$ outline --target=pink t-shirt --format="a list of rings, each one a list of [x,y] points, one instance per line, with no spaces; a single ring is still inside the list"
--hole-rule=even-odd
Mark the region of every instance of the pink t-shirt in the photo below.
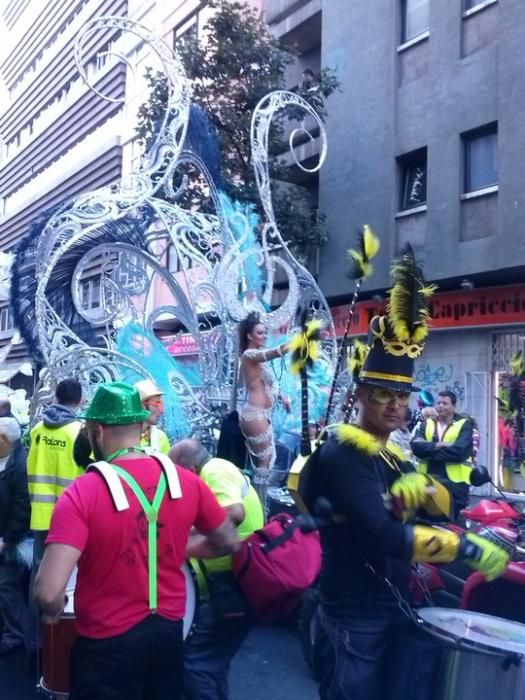
[[[148,593],[148,572],[147,521],[143,510],[128,484],[123,484],[131,508],[120,512],[116,511],[105,480],[97,472],[89,472],[76,480],[60,497],[54,510],[46,543],[58,543],[70,545],[80,550],[74,605],[78,635],[93,638],[104,638],[122,634],[137,624],[149,614]],[[184,575],[181,571],[190,530],[193,525],[203,534],[221,526],[227,513],[218,503],[212,492],[200,478],[187,470],[177,467],[183,498],[172,500],[167,491],[161,505],[158,518],[158,614],[172,620],[181,620],[185,612],[186,594]],[[155,494],[161,471],[159,464],[152,457],[142,456],[136,459],[114,460],[133,476],[151,502]]]

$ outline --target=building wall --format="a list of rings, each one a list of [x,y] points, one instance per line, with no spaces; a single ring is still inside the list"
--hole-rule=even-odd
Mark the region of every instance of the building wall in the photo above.
[[[361,224],[370,223],[382,238],[382,253],[369,288],[388,286],[387,264],[403,242],[413,241],[429,278],[438,280],[493,270],[506,270],[525,264],[525,239],[520,222],[525,214],[525,190],[521,174],[525,151],[525,92],[522,88],[525,74],[525,4],[519,0],[495,2],[477,14],[464,18],[458,0],[430,2],[429,36],[400,52],[400,2],[385,3],[379,0],[362,3],[323,2],[322,41],[322,64],[338,68],[343,90],[330,98],[328,123],[329,156],[320,176],[320,208],[327,213],[331,240],[321,256],[321,285],[329,296],[344,293],[345,252]],[[462,133],[497,120],[498,126],[499,191],[467,201],[461,200],[463,176]],[[425,146],[428,150],[427,211],[396,218],[399,207],[400,175],[396,158]]]

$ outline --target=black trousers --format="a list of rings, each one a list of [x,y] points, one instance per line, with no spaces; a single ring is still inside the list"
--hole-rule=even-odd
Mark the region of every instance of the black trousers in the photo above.
[[[430,700],[434,678],[438,667],[441,644],[428,634],[420,630],[395,607],[377,605],[358,609],[351,613],[320,610],[314,650],[314,663],[320,683],[320,700]]]
[[[228,620],[219,620],[210,602],[202,602],[198,611],[197,620],[193,634],[186,642],[184,666],[184,700],[228,700],[229,696],[228,683],[228,675],[232,659],[239,650],[250,631],[252,626],[252,619],[248,617]]]
[[[1,635],[3,645],[11,647],[21,646],[24,642],[25,632],[27,621],[27,610],[23,595],[22,580],[22,572],[20,567],[14,564],[6,563],[0,557],[0,617],[3,623],[3,632]]]
[[[70,700],[180,700],[182,691],[183,655],[182,621],[170,621],[158,615],[150,615],[140,623],[122,635],[104,639],[94,639],[79,637],[74,642],[71,660],[71,689]]]

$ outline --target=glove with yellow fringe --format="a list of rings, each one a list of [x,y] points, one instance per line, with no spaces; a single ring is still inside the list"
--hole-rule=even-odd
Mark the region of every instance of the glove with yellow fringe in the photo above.
[[[422,507],[433,489],[432,480],[423,474],[415,472],[411,472],[402,475],[391,487],[391,491],[394,513],[399,516],[404,520],[409,519],[414,512]]]
[[[502,548],[482,536],[469,532],[462,536],[449,530],[427,526],[417,525],[412,528],[413,537],[412,550],[412,559],[417,562],[440,563],[447,563],[457,559],[463,561],[476,570],[484,574],[487,581],[492,581],[504,573],[510,558],[509,554]]]
[[[460,547],[460,557],[470,566],[484,575],[487,581],[491,581],[497,578],[503,574],[508,564],[510,558],[509,553],[502,548],[485,538],[474,533],[468,532],[462,537],[462,541]]]
[[[450,493],[439,481],[430,475],[415,472],[411,472],[402,475],[392,486],[391,491],[393,510],[394,514],[404,521],[410,520],[417,510],[422,510],[434,520],[449,520],[452,516],[453,505]]]

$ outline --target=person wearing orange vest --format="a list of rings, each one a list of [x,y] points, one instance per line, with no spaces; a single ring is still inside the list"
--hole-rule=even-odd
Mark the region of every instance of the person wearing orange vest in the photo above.
[[[437,419],[427,418],[419,427],[411,443],[412,452],[420,461],[417,471],[438,477],[454,495],[456,515],[468,505],[472,471],[473,435],[472,421],[456,413],[457,398],[453,391],[439,391],[436,403]]]

